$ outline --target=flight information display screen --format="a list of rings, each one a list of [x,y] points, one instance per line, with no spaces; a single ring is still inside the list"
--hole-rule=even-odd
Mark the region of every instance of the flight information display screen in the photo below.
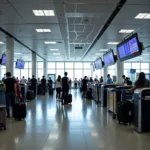
[[[114,56],[113,51],[111,51],[109,52],[103,56],[104,61],[104,65],[105,67],[115,64],[115,60]]]
[[[7,60],[6,59],[6,55],[2,55],[1,64],[2,65],[6,66],[6,62]]]
[[[121,61],[129,59],[137,56],[141,54],[140,47],[139,49],[139,44],[137,34],[135,34],[135,35],[131,37],[124,42],[120,44],[117,46],[117,50],[119,58]]]
[[[100,58],[98,59],[94,62],[96,70],[102,69],[103,67],[102,59]]]

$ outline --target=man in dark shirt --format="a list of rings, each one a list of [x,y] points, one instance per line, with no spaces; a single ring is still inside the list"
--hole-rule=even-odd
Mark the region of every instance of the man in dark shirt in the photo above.
[[[62,105],[64,104],[63,100],[64,102],[64,98],[67,94],[68,95],[69,90],[70,86],[69,80],[67,76],[69,74],[66,72],[63,74],[65,75],[62,79],[62,91],[63,89],[62,98]]]
[[[33,74],[31,81],[30,79],[31,84],[31,88],[34,92],[35,97],[36,95],[37,83],[37,78],[36,80],[34,75]]]
[[[43,95],[45,95],[46,89],[46,80],[44,75],[42,79],[41,78],[41,82],[43,93]]]
[[[10,108],[8,107],[12,106],[12,115],[14,118],[14,112],[15,98],[17,94],[16,81],[15,79],[11,78],[11,73],[9,72],[6,73],[6,78],[8,79],[4,80],[4,88],[6,95],[6,104],[7,116],[9,119],[10,115]]]
[[[53,82],[51,78],[51,76],[48,81],[48,85],[51,90]]]

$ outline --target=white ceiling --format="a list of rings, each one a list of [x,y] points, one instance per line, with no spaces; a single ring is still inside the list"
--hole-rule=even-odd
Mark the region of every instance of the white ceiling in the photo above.
[[[40,56],[49,61],[81,61],[84,55],[94,40],[96,36],[103,26],[115,7],[118,0],[64,0],[64,2],[61,0],[0,0],[0,26],[34,51]],[[100,53],[100,49],[107,49],[112,48],[116,51],[116,45],[107,45],[107,42],[121,42],[122,39],[128,35],[126,34],[120,34],[119,31],[126,28],[133,29],[138,32],[139,38],[144,44],[145,47],[150,45],[150,20],[137,20],[133,18],[139,13],[150,13],[150,0],[128,0],[124,6],[108,28],[103,35],[82,61],[93,61],[92,57],[94,56],[98,57],[95,53]],[[20,56],[15,54],[15,58],[23,57],[26,60],[31,60],[31,51],[26,48],[19,43],[15,42],[15,53],[23,53]],[[54,10],[56,16],[52,17],[38,17],[34,16],[32,10],[50,10]],[[7,37],[4,33],[0,32],[0,41],[3,41],[5,44],[0,46],[0,53],[4,52],[6,48],[6,36]],[[62,59],[57,59],[50,50],[51,48],[55,49],[59,49]],[[142,61],[140,60],[150,61],[150,56],[146,55],[143,55],[142,58],[136,58],[129,61]],[[51,29],[52,33],[37,33],[35,29],[40,29],[38,28],[47,29]],[[58,43],[55,45],[48,45],[44,44],[44,41],[55,41]],[[75,48],[76,46],[80,46],[84,49],[76,50]],[[146,49],[144,53],[148,54],[150,49]],[[36,58],[40,61],[43,60],[39,57]]]

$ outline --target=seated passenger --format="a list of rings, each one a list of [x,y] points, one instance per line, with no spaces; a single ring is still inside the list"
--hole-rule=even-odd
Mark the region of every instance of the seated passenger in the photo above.
[[[138,81],[137,79],[134,85],[131,89],[128,90],[130,91],[134,91],[136,89],[141,88],[145,88],[150,86],[150,81],[145,78],[145,73],[143,72],[142,71],[139,75]]]

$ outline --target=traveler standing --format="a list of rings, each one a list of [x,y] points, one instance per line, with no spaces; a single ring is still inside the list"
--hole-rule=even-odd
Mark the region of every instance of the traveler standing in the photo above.
[[[87,87],[88,80],[87,82],[87,77],[86,75],[82,81],[82,90],[83,92],[82,97],[83,99],[86,95]]]
[[[77,89],[77,85],[78,83],[77,78],[75,78],[74,83],[75,89]]]
[[[126,79],[125,75],[122,75],[122,84],[124,84],[125,83]]]
[[[111,76],[110,78],[110,73],[109,75],[108,73],[107,78],[106,84],[112,84],[113,82]]]
[[[69,80],[67,76],[69,74],[66,72],[65,71],[64,76],[62,79],[62,91],[63,89],[62,98],[62,106],[65,102],[64,101],[65,96],[68,95],[69,90],[70,86]]]
[[[100,82],[101,83],[103,83],[103,77],[101,75]]]
[[[60,98],[62,87],[61,77],[60,74],[55,82],[56,86],[56,99],[59,100],[60,100]]]
[[[26,79],[24,77],[24,75],[20,81],[21,84],[25,84],[26,83]]]
[[[43,93],[43,95],[45,95],[46,89],[46,80],[44,75],[42,79],[41,78],[41,82]]]
[[[36,80],[34,75],[33,74],[31,81],[30,79],[31,84],[31,88],[34,92],[34,96],[36,96],[37,83],[37,78]]]
[[[12,115],[14,118],[14,112],[15,98],[17,94],[16,81],[15,79],[11,78],[11,74],[12,73],[8,72],[6,74],[6,80],[4,80],[4,88],[6,96],[6,107],[7,115],[8,119],[10,116],[10,107],[9,109],[10,105],[11,103],[12,109]]]
[[[49,88],[52,89],[52,86],[53,82],[51,78],[51,76],[48,81]]]

